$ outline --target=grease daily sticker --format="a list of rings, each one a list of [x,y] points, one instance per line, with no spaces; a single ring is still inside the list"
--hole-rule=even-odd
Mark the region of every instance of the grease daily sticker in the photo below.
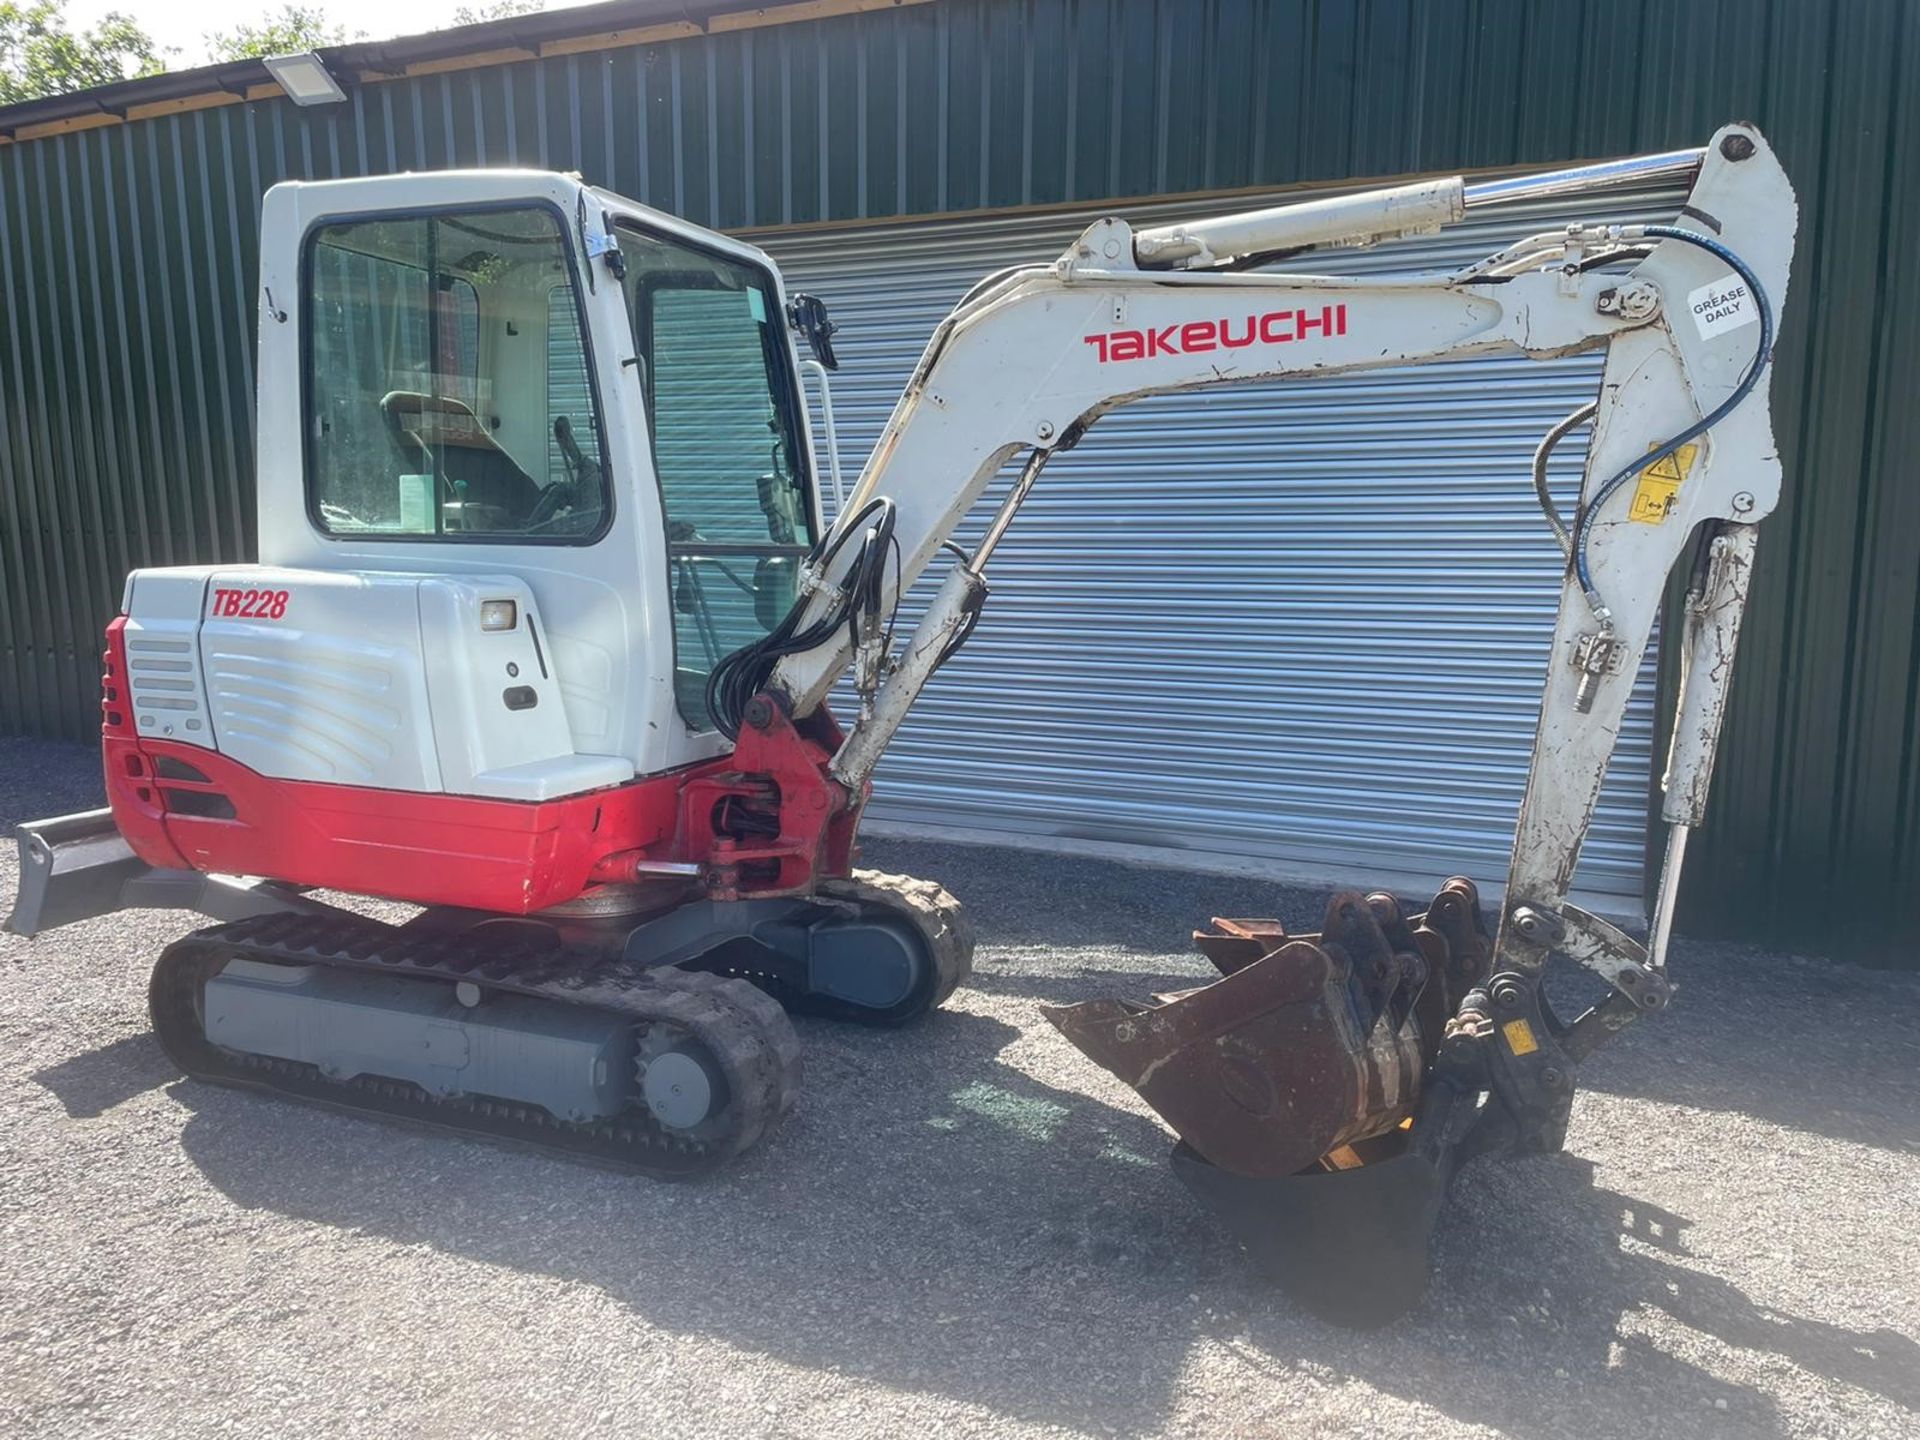
[[[1694,289],[1687,297],[1688,308],[1702,337],[1707,338],[1757,322],[1759,318],[1758,308],[1745,282],[1736,278],[1731,278]]]

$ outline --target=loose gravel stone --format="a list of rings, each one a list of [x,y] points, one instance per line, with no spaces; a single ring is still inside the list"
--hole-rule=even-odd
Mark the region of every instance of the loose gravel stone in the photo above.
[[[1361,1336],[1318,1323],[1261,1285],[1167,1170],[1167,1135],[1131,1093],[1085,1061],[1038,1016],[1038,1004],[1188,986],[1209,975],[1185,934],[1207,915],[1275,913],[1310,929],[1323,897],[1265,883],[986,848],[875,840],[864,863],[937,879],[967,903],[980,937],[974,978],[929,1022],[896,1032],[803,1022],[808,1077],[798,1112],[775,1138],[713,1182],[668,1186],[179,1080],[147,1033],[143,991],[150,962],[194,917],[132,912],[27,942],[0,937],[0,1429],[11,1435],[168,1434],[806,1436],[1030,1435],[1711,1437],[1920,1436],[1920,982],[1913,976],[1684,941],[1675,947],[1676,1005],[1585,1067],[1567,1154],[1466,1168],[1444,1214],[1432,1298],[1403,1323]],[[97,757],[80,747],[0,740],[0,821],[97,804]],[[16,878],[10,851],[0,863],[6,901]]]

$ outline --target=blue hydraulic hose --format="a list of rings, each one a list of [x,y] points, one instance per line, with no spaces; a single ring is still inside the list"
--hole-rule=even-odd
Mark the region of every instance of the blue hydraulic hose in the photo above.
[[[1749,369],[1728,397],[1713,411],[1654,450],[1628,464],[1597,489],[1591,502],[1582,509],[1575,521],[1572,548],[1576,576],[1593,613],[1604,622],[1609,614],[1593,583],[1587,559],[1587,547],[1592,519],[1615,492],[1645,469],[1671,455],[1721,421],[1753,390],[1770,357],[1774,336],[1774,323],[1770,300],[1754,272],[1735,252],[1715,239],[1669,225],[1647,225],[1641,228],[1646,236],[1680,241],[1710,252],[1734,270],[1748,286],[1758,307],[1761,329],[1758,347]]]

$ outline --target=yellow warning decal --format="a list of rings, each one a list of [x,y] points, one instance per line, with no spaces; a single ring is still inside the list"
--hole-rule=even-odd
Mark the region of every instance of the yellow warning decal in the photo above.
[[[1655,525],[1663,523],[1673,511],[1679,489],[1693,468],[1699,449],[1698,445],[1690,443],[1681,446],[1672,454],[1652,464],[1640,473],[1628,515],[1630,521]]]
[[[1516,1056],[1525,1056],[1536,1051],[1538,1046],[1529,1024],[1525,1019],[1517,1018],[1507,1022],[1501,1027],[1510,1050]]]

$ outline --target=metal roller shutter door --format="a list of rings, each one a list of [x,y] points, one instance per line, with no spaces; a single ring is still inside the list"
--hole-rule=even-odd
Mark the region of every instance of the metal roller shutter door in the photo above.
[[[992,594],[978,634],[928,689],[876,777],[875,820],[1154,847],[1208,859],[1255,859],[1287,873],[1416,886],[1459,872],[1501,883],[1531,744],[1562,559],[1532,499],[1528,463],[1540,434],[1595,393],[1600,361],[1591,355],[1562,361],[1482,360],[1148,400],[1111,414],[1047,470],[990,566]],[[1137,225],[1280,200],[1245,197],[759,235],[795,290],[822,295],[840,327],[834,399],[848,484],[872,446],[935,323],[979,276],[1010,264],[1053,259],[1087,222],[1115,208]],[[1677,211],[1678,192],[1622,192],[1606,203],[1500,206],[1443,235],[1375,251],[1327,252],[1295,267],[1338,274],[1449,268],[1568,218],[1654,219]],[[1652,730],[1650,669],[1643,677],[1577,877],[1584,894],[1637,905],[1641,892]],[[1572,494],[1582,453],[1576,438],[1555,458],[1559,494]],[[1004,476],[960,536],[977,536],[1009,476]]]

